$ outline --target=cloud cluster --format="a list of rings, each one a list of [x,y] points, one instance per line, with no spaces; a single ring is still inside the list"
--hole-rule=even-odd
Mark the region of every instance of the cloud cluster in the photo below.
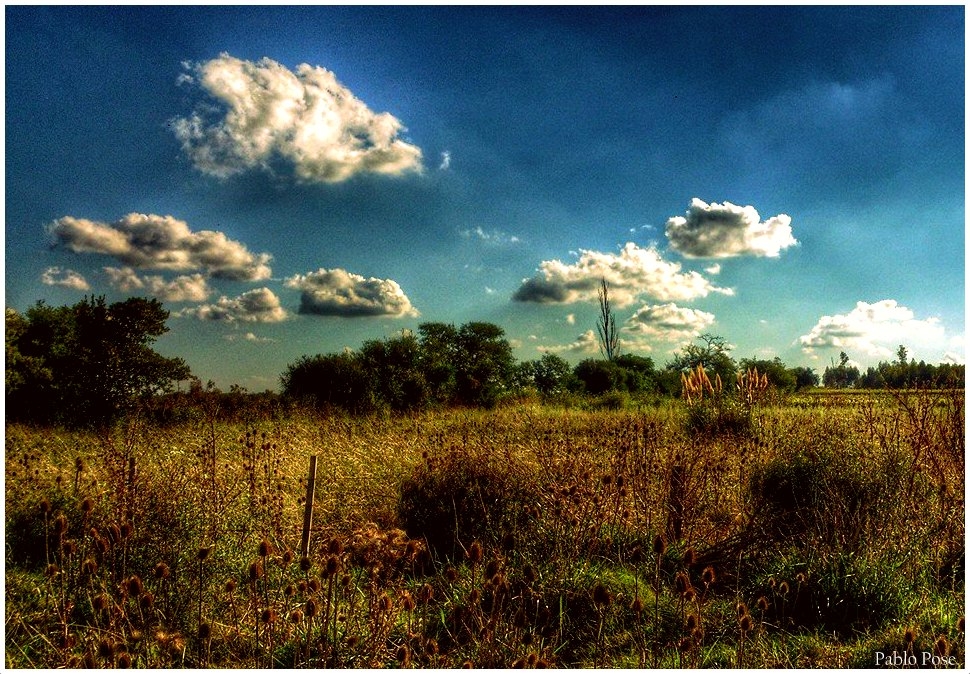
[[[629,241],[618,254],[582,250],[577,261],[570,265],[558,260],[543,261],[536,276],[525,280],[513,296],[515,301],[543,303],[571,303],[581,301],[595,301],[602,278],[609,283],[611,302],[618,307],[630,306],[641,296],[647,296],[661,301],[690,300],[706,296],[712,292],[733,295],[733,289],[717,287],[697,272],[681,272],[681,265],[665,261],[655,248],[641,248]]]
[[[486,231],[480,225],[472,229],[461,230],[460,233],[463,238],[470,239],[474,238],[487,244],[498,245],[516,244],[520,242],[519,237],[494,229]]]
[[[669,218],[666,224],[666,235],[672,248],[686,257],[699,258],[723,258],[747,255],[762,257],[779,257],[781,250],[798,243],[792,234],[790,216],[783,214],[776,215],[762,222],[756,209],[751,206],[738,206],[729,202],[709,204],[695,197],[684,215]]]
[[[330,270],[322,268],[317,271],[291,277],[286,280],[285,285],[301,291],[300,314],[350,317],[373,316],[411,317],[419,315],[397,282],[389,279],[366,278],[339,268]]]
[[[205,277],[199,273],[188,275],[180,275],[168,282],[162,276],[152,275],[139,276],[131,267],[117,268],[113,267],[104,267],[104,271],[108,277],[111,285],[118,290],[123,292],[144,291],[164,301],[179,302],[200,302],[206,300],[212,292]]]
[[[108,223],[67,216],[55,220],[47,229],[56,241],[76,253],[92,253],[108,255],[133,268],[179,271],[200,270],[215,278],[243,281],[256,281],[271,278],[270,254],[253,254],[241,243],[231,240],[221,232],[205,230],[192,232],[186,223],[171,216],[131,213],[114,222]]]
[[[536,350],[542,353],[564,353],[562,352],[585,354],[594,354],[599,352],[599,340],[597,334],[591,329],[578,336],[574,342],[565,345],[543,346],[537,346]]]
[[[223,296],[216,303],[189,308],[172,315],[177,317],[193,316],[201,320],[218,321],[229,323],[242,322],[269,323],[280,322],[288,318],[287,312],[281,305],[279,298],[269,288],[263,287],[248,291],[233,299]]]
[[[41,282],[45,285],[65,288],[73,290],[86,291],[90,289],[90,285],[81,274],[73,270],[53,266],[46,269],[41,276]]]
[[[171,126],[183,149],[198,170],[219,177],[228,177],[256,167],[267,169],[281,161],[291,166],[297,179],[308,182],[337,183],[362,173],[398,174],[421,170],[421,149],[398,138],[404,125],[390,113],[374,113],[329,71],[321,67],[302,64],[292,71],[267,57],[253,63],[224,54],[200,64],[186,64],[188,71],[178,81],[197,85],[222,106],[217,113],[210,106],[200,106],[188,117],[173,119]]]
[[[688,341],[699,335],[715,321],[715,315],[700,310],[677,306],[674,302],[660,305],[644,305],[633,314],[625,323],[622,329],[626,332],[672,342]]]
[[[913,311],[891,299],[887,299],[871,304],[861,301],[848,313],[821,317],[808,334],[799,337],[798,341],[806,354],[814,355],[816,349],[827,348],[836,348],[847,351],[860,351],[870,356],[882,358],[892,357],[898,344],[910,345],[940,345],[944,343],[944,329],[937,318],[916,319]]]

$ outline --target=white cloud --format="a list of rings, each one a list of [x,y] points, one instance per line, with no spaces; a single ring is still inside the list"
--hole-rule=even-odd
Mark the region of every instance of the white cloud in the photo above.
[[[715,322],[715,316],[710,313],[685,307],[680,307],[673,303],[658,305],[644,305],[628,319],[622,329],[626,332],[673,342],[678,342],[693,339]]]
[[[785,214],[776,215],[762,222],[758,213],[752,206],[739,207],[729,202],[708,204],[697,198],[693,198],[685,216],[670,217],[666,224],[666,234],[672,248],[687,257],[722,258],[749,255],[763,257],[778,257],[781,250],[798,243],[792,235],[791,218]]]
[[[567,324],[572,325],[576,324],[576,319],[575,314],[570,313],[566,316],[565,320]]]
[[[206,230],[192,232],[186,223],[171,216],[131,213],[112,223],[106,223],[68,216],[57,219],[48,228],[49,233],[59,242],[75,253],[91,253],[108,255],[131,267],[142,269],[154,269],[178,271],[201,270],[216,278],[246,281],[256,281],[270,278],[271,270],[268,264],[272,257],[267,253],[251,254],[244,244],[231,240],[221,232]]]
[[[237,297],[232,299],[223,296],[214,304],[203,305],[178,312],[173,316],[194,316],[201,320],[222,321],[229,323],[244,322],[270,323],[283,321],[288,317],[287,312],[283,309],[277,296],[269,288],[264,287],[248,291]]]
[[[536,276],[525,280],[513,296],[516,301],[544,303],[571,303],[581,301],[596,301],[602,278],[608,282],[611,302],[618,307],[629,306],[639,297],[644,296],[663,301],[696,299],[712,292],[733,295],[733,289],[716,287],[697,272],[681,272],[681,264],[665,261],[655,248],[641,248],[629,241],[618,254],[582,250],[574,264],[566,264],[558,260],[543,261]]]
[[[598,337],[593,330],[587,330],[573,342],[565,345],[543,346],[536,346],[537,350],[542,353],[560,353],[564,352],[577,353],[587,353],[591,354],[599,352],[599,344]]]
[[[303,275],[296,275],[286,280],[286,286],[302,291],[299,313],[304,314],[351,317],[368,316],[414,317],[419,315],[397,282],[389,279],[366,278],[339,268],[330,270],[322,269]]]
[[[705,270],[708,274],[715,275],[719,274],[721,271],[721,266],[719,263],[715,263],[705,268]]]
[[[274,339],[256,336],[253,332],[247,332],[243,335],[233,334],[224,335],[224,339],[230,342],[244,341],[252,343],[272,343],[278,341]]]
[[[196,84],[224,108],[217,113],[209,106],[200,106],[189,117],[173,119],[171,125],[184,150],[199,171],[223,178],[254,168],[268,169],[280,160],[292,166],[295,176],[301,181],[337,183],[362,173],[398,174],[421,170],[421,149],[398,138],[405,127],[390,113],[375,113],[336,78],[335,74],[321,67],[302,63],[293,71],[267,57],[253,63],[222,53],[218,58],[189,66],[189,74],[178,79],[181,84]]]
[[[903,344],[913,352],[935,350],[945,353],[947,342],[944,329],[938,318],[916,319],[912,310],[891,299],[887,299],[871,304],[860,301],[850,313],[822,316],[809,333],[798,338],[804,352],[813,356],[817,349],[827,348],[861,352],[870,357],[889,358],[895,354],[898,345]]]
[[[45,285],[60,287],[75,290],[85,291],[90,289],[90,285],[81,274],[73,270],[53,266],[46,269],[41,276],[41,282]]]
[[[486,231],[480,225],[472,229],[461,230],[460,235],[465,238],[474,238],[489,244],[501,245],[502,244],[513,244],[521,242],[519,237],[494,229]]]
[[[439,170],[446,170],[450,167],[451,159],[451,151],[442,151],[441,154],[441,161],[439,166]]]
[[[166,281],[163,277],[155,275],[140,276],[130,267],[117,268],[113,267],[104,267],[104,271],[107,275],[112,286],[123,292],[130,292],[136,290],[143,290],[163,301],[178,302],[200,302],[206,300],[212,292],[203,274],[182,275],[176,277],[170,281]]]

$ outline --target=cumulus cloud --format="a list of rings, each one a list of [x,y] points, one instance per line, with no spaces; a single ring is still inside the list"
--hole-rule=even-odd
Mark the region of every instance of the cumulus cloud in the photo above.
[[[270,278],[271,270],[268,264],[272,257],[267,253],[251,254],[244,244],[231,240],[222,232],[206,230],[192,232],[187,223],[171,216],[131,213],[114,222],[108,223],[67,216],[55,220],[47,229],[56,241],[76,253],[91,253],[108,255],[133,268],[180,271],[201,270],[216,278],[245,281],[256,281]]]
[[[672,248],[687,257],[706,258],[724,258],[746,255],[762,257],[779,257],[780,251],[797,243],[792,233],[790,216],[783,214],[776,215],[762,222],[759,213],[751,206],[738,206],[729,202],[708,204],[698,198],[694,198],[684,216],[670,217],[666,224],[666,234]]]
[[[860,352],[872,357],[887,358],[893,356],[898,345],[903,344],[911,347],[918,346],[943,349],[946,342],[945,331],[938,318],[916,319],[913,311],[891,299],[887,299],[871,304],[861,301],[848,313],[821,317],[809,333],[798,338],[804,352],[814,356],[816,349],[829,348]]]
[[[539,346],[536,347],[539,352],[546,353],[561,353],[565,352],[574,353],[588,353],[590,354],[599,352],[599,343],[597,334],[592,330],[587,330],[573,342],[565,345]]]
[[[681,272],[681,264],[665,261],[655,248],[641,248],[629,241],[618,254],[581,250],[576,263],[566,264],[558,260],[543,261],[536,276],[525,280],[513,296],[515,301],[545,303],[572,303],[580,301],[596,301],[602,278],[609,283],[611,301],[616,307],[630,306],[642,295],[662,301],[689,300],[707,296],[711,292],[733,295],[733,289],[716,287],[697,272]]]
[[[143,291],[164,301],[179,302],[200,302],[206,300],[212,292],[207,283],[206,278],[201,274],[181,275],[167,282],[162,276],[152,275],[140,276],[130,267],[117,268],[113,267],[104,267],[104,271],[107,275],[112,286],[123,292]]]
[[[215,303],[196,307],[183,310],[173,315],[182,316],[193,316],[201,320],[216,321],[222,321],[227,323],[244,322],[271,323],[285,320],[288,316],[279,299],[270,289],[263,287],[248,291],[233,299],[223,296]]]
[[[53,266],[46,269],[41,276],[41,282],[45,285],[67,288],[67,289],[85,291],[90,289],[90,285],[81,274],[73,270]]]
[[[644,305],[627,320],[623,327],[624,331],[648,337],[673,342],[689,340],[699,335],[714,322],[715,318],[713,314],[699,310],[677,306],[674,302],[660,305]]]
[[[293,71],[266,57],[255,63],[223,54],[213,60],[188,66],[178,83],[197,86],[220,105],[217,112],[211,105],[198,107],[190,116],[172,119],[171,126],[184,151],[199,171],[223,178],[256,168],[268,169],[282,161],[291,167],[298,180],[309,182],[337,183],[362,173],[397,174],[421,170],[421,149],[399,138],[404,126],[390,113],[375,113],[336,78],[335,74],[321,67],[302,63]]]
[[[441,154],[441,161],[439,165],[439,170],[446,170],[450,167],[451,159],[451,151],[442,151]]]
[[[396,281],[388,279],[366,278],[339,268],[330,270],[321,268],[317,271],[291,277],[285,281],[286,286],[301,291],[300,314],[349,317],[370,316],[412,317],[420,315]]]

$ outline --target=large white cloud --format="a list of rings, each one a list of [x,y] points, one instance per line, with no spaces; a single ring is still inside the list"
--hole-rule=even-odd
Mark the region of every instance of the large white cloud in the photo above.
[[[179,302],[200,302],[206,300],[212,292],[203,274],[181,275],[169,281],[165,280],[162,276],[152,275],[139,276],[131,267],[116,268],[112,267],[104,267],[104,271],[108,277],[111,285],[122,292],[143,291],[164,301]]]
[[[53,266],[46,269],[41,276],[41,282],[45,285],[67,288],[67,289],[85,291],[90,289],[90,285],[81,274],[73,270]]]
[[[594,354],[599,352],[599,339],[596,333],[591,329],[578,336],[574,342],[564,345],[542,346],[536,346],[538,352],[545,353],[561,353],[566,352],[584,354]]]
[[[182,310],[172,315],[179,316],[193,316],[201,320],[220,321],[229,323],[242,322],[270,323],[284,321],[288,316],[286,310],[282,307],[279,299],[269,288],[263,287],[248,291],[235,298],[222,297],[215,303]]]
[[[848,313],[822,316],[809,333],[797,339],[804,352],[813,355],[820,349],[830,348],[862,353],[871,357],[888,358],[894,354],[898,345],[902,344],[914,352],[918,348],[922,351],[939,350],[942,354],[948,343],[944,328],[938,318],[916,319],[913,311],[891,299],[887,299],[871,304],[861,301]]]
[[[231,240],[222,232],[206,230],[192,232],[187,223],[171,216],[131,213],[114,222],[107,223],[69,216],[59,218],[49,225],[48,231],[59,242],[75,253],[92,253],[108,255],[133,268],[180,271],[201,270],[216,278],[250,281],[270,279],[269,253],[253,254],[241,243]]]
[[[617,307],[630,306],[642,295],[662,301],[685,301],[707,296],[711,292],[733,295],[732,289],[715,286],[697,272],[681,272],[681,265],[664,260],[654,248],[641,248],[629,241],[618,254],[582,250],[578,260],[570,265],[558,260],[543,261],[536,276],[525,280],[513,296],[515,301],[546,303],[571,303],[581,301],[596,301],[602,278],[608,282],[611,302]]]
[[[352,317],[363,316],[376,316],[411,317],[419,315],[398,283],[389,279],[367,278],[338,268],[329,270],[322,268],[304,275],[295,275],[286,280],[286,286],[301,291],[301,302],[299,312],[303,314]]]
[[[185,152],[200,171],[219,177],[227,177],[257,167],[267,169],[281,161],[290,165],[297,179],[310,182],[339,182],[361,173],[399,174],[410,171],[421,171],[421,149],[398,138],[404,127],[391,113],[374,113],[329,71],[321,67],[301,63],[294,72],[266,57],[254,63],[223,54],[217,58],[200,64],[187,64],[188,71],[179,81],[197,85],[222,105],[217,113],[209,106],[201,106],[188,117],[173,119],[172,127]]]
[[[695,197],[684,215],[669,218],[666,224],[666,235],[672,248],[687,257],[708,258],[723,258],[747,255],[765,257],[779,257],[780,251],[797,243],[792,234],[791,217],[785,214],[776,215],[762,222],[758,211],[752,206],[738,206],[729,202],[709,204]]]
[[[633,314],[622,327],[627,332],[671,342],[678,342],[691,339],[699,335],[715,321],[715,315],[700,310],[679,306],[674,303],[657,305],[644,305]]]

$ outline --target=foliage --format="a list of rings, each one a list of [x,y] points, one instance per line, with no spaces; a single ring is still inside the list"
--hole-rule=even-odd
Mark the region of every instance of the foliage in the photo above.
[[[712,376],[719,376],[723,382],[733,381],[737,370],[737,366],[729,354],[731,348],[723,337],[709,334],[702,334],[699,339],[703,342],[703,346],[695,344],[685,345],[681,350],[665,367],[669,370],[685,374],[700,366]]]
[[[50,307],[40,301],[22,316],[13,310],[6,311],[6,339],[7,371],[6,378],[7,412],[9,418],[34,421],[100,425],[110,423],[131,408],[140,399],[169,390],[174,382],[190,377],[189,368],[181,358],[165,358],[151,348],[154,341],[167,331],[165,322],[169,315],[158,300],[134,298],[108,305],[103,297],[91,297],[69,307]]]
[[[822,380],[824,387],[835,388],[846,388],[854,386],[860,378],[860,373],[858,368],[853,365],[849,365],[849,358],[845,352],[841,352],[839,366],[833,365],[826,368],[823,374]]]
[[[597,322],[597,332],[601,354],[609,361],[614,361],[620,354],[619,336],[615,324],[615,317],[609,299],[609,284],[603,278],[598,293],[600,316]]]

